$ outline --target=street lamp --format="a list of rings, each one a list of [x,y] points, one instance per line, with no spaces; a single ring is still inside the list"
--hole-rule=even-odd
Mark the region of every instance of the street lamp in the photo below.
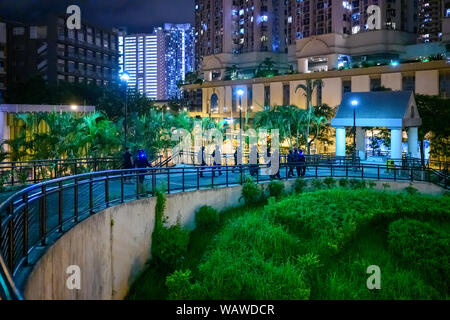
[[[358,100],[355,99],[351,101],[351,104],[353,108],[353,152],[353,159],[355,159],[356,153],[356,109],[359,103]]]
[[[127,88],[128,82],[130,79],[130,77],[128,73],[127,72],[123,72],[120,76],[121,81],[125,84],[125,108],[124,113],[125,111],[124,128],[124,146],[126,149],[127,145],[127,133],[128,129],[127,122],[128,124],[127,107]]]
[[[239,97],[239,113],[240,135],[240,142],[242,145],[242,97],[244,93],[245,92],[241,89],[240,88],[237,92],[237,93]]]

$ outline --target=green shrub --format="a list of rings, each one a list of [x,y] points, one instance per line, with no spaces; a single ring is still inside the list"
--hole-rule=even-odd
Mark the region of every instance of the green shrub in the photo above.
[[[272,197],[279,198],[284,194],[285,185],[284,184],[282,181],[271,181],[268,186],[269,195]]]
[[[17,172],[17,176],[20,184],[22,185],[26,184],[26,183],[28,179],[28,170],[26,169],[22,169]]]
[[[318,179],[313,179],[311,184],[314,189],[317,190],[321,190],[323,186],[323,184],[322,180]]]
[[[383,190],[386,191],[391,188],[390,184],[386,183],[383,183],[382,186],[383,186]]]
[[[332,177],[328,177],[323,181],[327,188],[330,189],[335,187],[336,185],[336,180]]]
[[[165,283],[168,289],[168,300],[196,300],[201,299],[201,289],[198,284],[192,284],[192,277],[191,270],[187,269],[186,271],[180,271],[178,270],[171,274],[166,277]]]
[[[161,190],[156,190],[157,202],[155,208],[155,225],[152,237],[152,260],[159,266],[173,271],[183,260],[186,254],[189,242],[189,233],[187,230],[183,230],[179,224],[174,225],[170,227],[165,226],[164,212],[166,200],[164,195]]]
[[[217,211],[213,208],[209,206],[204,206],[199,209],[199,210],[196,214],[196,215],[195,219],[197,228],[207,230],[213,229],[217,227],[219,223],[219,215]]]
[[[411,183],[409,186],[405,188],[405,190],[408,194],[413,195],[417,194],[418,193],[418,189],[414,188]]]
[[[254,181],[251,177],[245,177],[245,182],[242,189],[242,197],[247,205],[254,205],[260,202],[262,197],[262,192],[260,188]]]
[[[349,181],[349,185],[351,189],[355,190],[358,189],[362,189],[366,188],[366,181],[364,180],[354,179],[350,179]]]
[[[370,189],[374,189],[376,186],[376,182],[375,182],[371,180],[368,182],[368,185]]]
[[[344,179],[340,179],[339,182],[339,186],[345,188],[348,186],[349,182],[350,181],[346,178],[342,178]]]
[[[179,224],[169,227],[161,227],[154,230],[152,240],[152,258],[157,265],[170,270],[176,269],[184,259],[187,252],[189,241],[189,233],[187,230],[183,230]]]
[[[296,193],[300,193],[304,192],[304,191],[308,184],[306,179],[301,178],[297,178],[295,181],[294,185],[294,189]]]
[[[450,239],[449,235],[436,229],[427,223],[411,219],[400,219],[390,224],[388,240],[389,248],[411,267],[419,269],[425,277],[429,277],[435,287],[442,289],[440,290],[447,293],[450,288]]]

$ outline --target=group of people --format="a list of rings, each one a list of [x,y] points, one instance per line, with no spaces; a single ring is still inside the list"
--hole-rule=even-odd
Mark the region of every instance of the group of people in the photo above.
[[[146,168],[152,167],[150,162],[149,162],[146,154],[144,150],[143,149],[139,149],[134,159],[134,160],[129,148],[127,147],[124,154],[123,153],[122,169]],[[144,182],[145,175],[139,175],[139,179],[140,183]],[[127,181],[131,180],[131,177],[127,177],[126,176],[125,181]]]
[[[305,176],[306,172],[306,159],[304,155],[302,150],[296,149],[294,150],[290,149],[287,158],[287,162],[289,169],[288,174],[288,178],[295,175],[294,174],[294,168],[296,169],[297,175],[298,177],[303,176],[301,177]]]

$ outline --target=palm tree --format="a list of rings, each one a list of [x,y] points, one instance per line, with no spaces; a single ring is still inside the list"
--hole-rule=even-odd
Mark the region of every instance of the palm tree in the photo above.
[[[296,92],[300,89],[304,91],[304,94],[306,98],[307,104],[307,108],[308,114],[307,112],[306,135],[306,142],[308,153],[309,155],[310,153],[310,148],[311,144],[310,137],[309,138],[310,133],[311,123],[314,112],[314,108],[312,102],[312,97],[315,89],[319,87],[323,87],[323,81],[319,79],[317,79],[313,81],[311,79],[307,79],[306,84],[306,85],[303,84],[299,84],[296,89]]]

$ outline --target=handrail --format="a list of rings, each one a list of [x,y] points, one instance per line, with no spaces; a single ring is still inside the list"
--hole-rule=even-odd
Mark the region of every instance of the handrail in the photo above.
[[[36,262],[29,259],[39,258],[35,248],[51,245],[50,241],[54,241],[79,222],[93,214],[114,205],[155,195],[158,186],[165,185],[165,192],[169,194],[175,192],[233,186],[243,184],[247,175],[251,175],[257,183],[269,181],[275,178],[287,180],[292,179],[290,172],[310,178],[334,177],[360,179],[418,181],[432,182],[448,189],[449,187],[448,175],[425,168],[404,167],[356,163],[352,164],[346,162],[342,164],[338,163],[307,163],[306,166],[300,163],[281,163],[277,176],[270,172],[267,165],[214,166],[164,167],[112,170],[87,173],[73,176],[68,176],[38,183],[27,187],[11,196],[0,205],[0,255],[2,259],[0,266],[0,281],[11,284],[0,286],[3,299],[20,299],[18,295],[14,294],[14,283],[11,279],[17,279],[26,266]]]

